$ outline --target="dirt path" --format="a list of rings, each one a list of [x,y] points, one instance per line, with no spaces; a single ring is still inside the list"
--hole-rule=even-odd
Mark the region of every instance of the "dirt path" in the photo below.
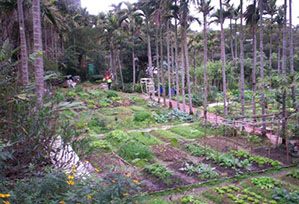
[[[258,127],[255,127],[249,124],[242,125],[241,122],[243,121],[239,120],[230,123],[229,125],[235,127],[235,128],[239,128],[243,127],[244,131],[253,134],[261,135],[262,130]],[[207,121],[213,124],[228,124],[227,120],[221,116],[219,116],[213,113],[208,112],[207,115]],[[182,103],[177,103],[177,101],[173,100],[166,99],[166,106],[169,107],[171,103],[172,110],[173,109],[177,109],[179,106],[179,110],[189,113],[190,113],[190,108],[187,103],[184,109],[184,107]],[[278,136],[270,132],[265,133],[267,137],[271,142],[273,144],[280,143],[281,143],[281,138]],[[192,112],[198,115],[202,118],[203,118],[203,110],[199,108],[196,108],[192,107]],[[152,97],[152,100],[159,102],[158,97],[154,96],[156,97]],[[142,96],[144,99],[149,100],[149,96],[143,95]],[[160,101],[160,103],[163,104],[163,99],[161,96]]]

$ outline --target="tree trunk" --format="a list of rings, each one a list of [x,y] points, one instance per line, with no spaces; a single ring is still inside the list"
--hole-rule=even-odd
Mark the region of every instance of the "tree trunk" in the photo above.
[[[245,84],[244,79],[244,41],[243,24],[243,0],[240,0],[240,36],[240,69],[241,67],[240,74],[240,90],[241,108],[241,115],[244,116],[245,112],[245,106],[244,89]]]
[[[280,37],[279,37],[278,41],[277,44],[278,42],[277,47],[277,71],[279,75],[281,72],[281,52],[280,41]],[[278,34],[279,36],[281,35],[279,34]]]
[[[175,44],[174,42],[175,46],[175,63],[176,79],[176,95],[177,107],[178,111],[180,109],[179,102],[179,97],[181,90],[180,92],[179,77],[179,65],[178,56],[179,58],[178,53],[178,31],[177,20],[175,17]]]
[[[158,93],[158,103],[160,103],[160,99],[161,95],[160,90],[160,73],[159,58],[160,60],[159,53],[159,43],[158,34],[158,30],[157,28],[156,35],[156,60],[157,76],[157,85],[158,89],[157,87]]]
[[[153,72],[152,59],[151,46],[151,42],[149,30],[149,24],[148,20],[146,20],[146,24],[147,36],[147,49],[148,61],[148,65],[150,72],[150,77],[153,78]]]
[[[184,57],[184,48],[182,44],[181,49],[181,71],[182,77],[181,75],[182,79],[181,82],[182,86],[181,93],[182,91],[182,96],[183,106],[182,111],[185,112],[186,112],[186,104],[185,89],[185,65],[184,60],[185,62]],[[183,40],[181,43],[183,44]]]
[[[294,75],[295,71],[294,70],[294,44],[293,33],[292,16],[292,0],[289,0],[289,30],[290,28],[289,33],[289,46],[290,52],[289,50],[290,58],[290,71],[291,75]],[[296,97],[296,85],[295,82],[291,89],[292,95],[293,106],[296,111],[299,112],[299,104],[297,104]]]
[[[273,27],[272,25],[273,21],[273,15],[271,15],[271,24],[270,37],[269,35],[270,41],[269,56],[269,66],[271,70],[272,68],[272,49],[273,45],[272,47],[273,41],[272,37]]]
[[[132,86],[133,91],[135,91],[136,79],[136,66],[135,55],[135,51],[134,44],[133,42],[132,54],[132,58],[133,72],[133,88]]]
[[[118,50],[117,55],[118,66],[120,74],[122,89],[123,91],[124,89],[124,83],[122,71],[121,65],[120,54],[120,50]]]
[[[287,0],[284,0],[284,14],[285,16],[283,24],[283,40],[282,59],[282,64],[281,68],[283,77],[286,77],[287,56],[287,22],[286,18],[287,10]],[[282,137],[284,140],[286,136],[287,120],[286,101],[286,92],[285,87],[283,87],[282,100]]]
[[[264,55],[263,36],[263,14],[264,8],[263,10],[263,5],[262,1],[259,1],[259,6],[260,18],[259,20],[260,24],[259,28],[260,26],[260,80],[262,84],[261,85],[261,91],[260,89],[261,94],[261,98],[262,116],[262,131],[261,129],[262,136],[266,136],[266,119],[264,115],[266,114],[266,103],[264,91],[265,87],[264,86]]]
[[[187,79],[188,95],[189,103],[189,114],[193,114],[192,96],[191,88],[190,73],[190,67],[189,58],[188,45],[186,32],[186,28],[184,28],[184,41],[183,39],[184,45],[184,52],[185,58],[186,64],[185,62],[186,67]]]
[[[193,79],[193,83],[195,87],[197,86],[197,82],[196,69],[196,50],[197,49],[193,48],[193,73],[194,71]]]
[[[35,71],[36,90],[37,102],[37,107],[41,107],[43,103],[44,89],[44,72],[43,55],[42,42],[42,38],[41,33],[42,35],[41,24],[41,19],[40,4],[40,0],[33,0],[32,3],[33,26],[34,49],[35,59],[34,65]]]
[[[230,18],[230,28],[229,26],[230,32],[230,42],[231,56],[233,61],[235,61],[234,47],[233,42],[233,38],[232,23],[232,18]]]
[[[256,117],[255,119],[256,111],[256,70],[257,56],[256,52],[257,48],[257,40],[256,36],[257,28],[255,24],[252,29],[253,41],[253,59],[252,80],[252,87],[253,91],[252,100],[252,113],[254,118],[254,122],[256,122]]]
[[[21,54],[21,83],[24,87],[25,86],[29,84],[28,63],[28,58],[27,45],[25,31],[24,17],[23,8],[23,0],[19,0],[17,1],[18,11],[19,29],[20,40]]]
[[[171,80],[171,60],[170,53],[171,55],[170,50],[170,44],[169,39],[170,41],[169,30],[169,23],[170,23],[168,19],[167,24],[166,38],[167,54],[167,60],[168,76],[168,95],[169,103],[168,105],[170,109],[172,108],[172,104],[171,101],[172,97],[171,94],[172,96],[171,89],[172,85]]]
[[[207,71],[207,67],[208,55],[207,57],[208,51],[208,46],[207,29],[207,18],[206,14],[203,14],[204,24],[204,57],[204,105],[204,120],[206,125],[207,119],[207,106],[208,100],[207,102],[208,94],[208,80]]]
[[[228,113],[227,106],[227,99],[226,77],[226,70],[225,66],[226,64],[225,47],[225,38],[223,24],[224,22],[223,15],[222,0],[219,0],[220,6],[220,17],[221,35],[221,53],[222,71],[223,89],[223,93],[224,111],[224,115],[226,118]]]
[[[161,74],[161,78],[163,93],[162,91],[163,101],[163,105],[166,106],[166,91],[165,78],[164,73],[163,60],[164,56],[163,51],[163,29],[164,28],[160,27],[160,58]]]

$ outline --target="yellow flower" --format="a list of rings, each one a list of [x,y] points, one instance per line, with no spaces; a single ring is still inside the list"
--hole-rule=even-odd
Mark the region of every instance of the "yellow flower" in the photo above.
[[[100,171],[100,169],[96,168],[95,169],[95,170],[98,174]]]
[[[58,203],[60,204],[65,204],[65,202],[63,200]]]
[[[72,186],[76,183],[72,180],[69,180],[67,181],[68,185]]]
[[[4,194],[0,193],[0,198],[9,198],[10,196],[10,194]]]
[[[88,194],[90,195],[87,195],[87,199],[90,200],[92,200],[92,195]]]
[[[3,201],[3,204],[10,204],[10,202],[8,201]]]
[[[141,184],[140,183],[136,178],[135,180],[134,178],[133,183],[137,184]]]
[[[68,175],[67,179],[68,177],[68,180],[73,180],[74,178],[74,176],[72,175]]]

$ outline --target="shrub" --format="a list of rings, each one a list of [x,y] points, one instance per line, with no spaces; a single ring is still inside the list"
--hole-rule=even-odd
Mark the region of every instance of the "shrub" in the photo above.
[[[160,179],[165,183],[169,183],[171,182],[170,177],[171,177],[171,173],[163,166],[160,164],[152,164],[150,165],[149,165],[145,167],[145,171]]]
[[[104,178],[100,179],[93,177],[85,177],[83,180],[79,177],[75,178],[73,183],[71,185],[67,183],[68,176],[61,172],[53,171],[30,179],[18,181],[9,191],[11,196],[9,200],[12,203],[32,204],[33,203],[121,203],[122,199],[126,198],[129,194],[133,194],[140,189],[128,178],[119,174],[108,175]]]
[[[271,189],[275,187],[280,186],[281,184],[273,178],[269,177],[259,177],[257,178],[252,178],[251,181],[253,184],[262,189]]]
[[[103,119],[96,118],[93,118],[89,121],[88,125],[89,129],[94,132],[96,133],[100,133],[102,130],[106,130],[107,129],[106,127],[107,125],[105,120]]]
[[[106,91],[107,97],[108,98],[118,97],[118,96],[117,92],[110,90],[108,91]]]
[[[152,116],[151,113],[143,111],[137,111],[139,112],[135,112],[134,115],[134,121],[139,122],[143,122],[147,120],[147,121],[151,120]]]
[[[153,158],[153,154],[152,153],[148,147],[144,145],[139,142],[135,141],[129,141],[121,146],[118,151],[118,154],[125,159],[129,161],[133,161],[135,159],[151,160]]]
[[[106,136],[106,138],[110,143],[115,145],[118,144],[126,142],[129,140],[129,135],[125,132],[121,130],[116,130],[109,132]]]

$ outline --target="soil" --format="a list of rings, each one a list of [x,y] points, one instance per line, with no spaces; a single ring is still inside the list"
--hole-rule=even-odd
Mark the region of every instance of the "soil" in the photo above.
[[[163,161],[170,161],[183,160],[187,158],[188,157],[187,153],[184,152],[169,145],[161,144],[163,145],[156,145],[152,147],[153,152],[157,157],[159,159]]]
[[[287,161],[286,151],[284,149],[280,148],[273,148],[265,147],[261,147],[253,150],[252,153],[258,155],[270,158],[271,159],[279,161],[283,164],[286,165],[290,165],[292,163],[292,159],[290,155],[289,159],[290,157],[290,161]]]
[[[179,186],[183,186],[188,184],[190,184],[183,180],[179,177],[175,175],[172,175],[169,179],[170,182],[168,183],[163,182],[162,180],[144,171],[143,172],[143,178],[149,182],[153,184],[154,185],[150,188],[146,187],[147,188],[143,188],[149,192],[151,192],[163,190],[169,188],[174,188]]]
[[[209,146],[216,150],[220,152],[227,152],[231,150],[246,149],[246,145],[241,145],[236,142],[233,141],[227,138],[223,137],[206,137],[208,138],[203,138],[198,141],[201,144],[199,145]]]
[[[117,173],[121,173],[123,174],[136,172],[136,170],[134,167],[127,164],[122,160],[112,153],[95,153],[97,154],[93,154],[88,157],[87,160],[91,162],[93,166],[99,170],[98,174],[99,176],[103,176],[107,174],[112,172]]]

